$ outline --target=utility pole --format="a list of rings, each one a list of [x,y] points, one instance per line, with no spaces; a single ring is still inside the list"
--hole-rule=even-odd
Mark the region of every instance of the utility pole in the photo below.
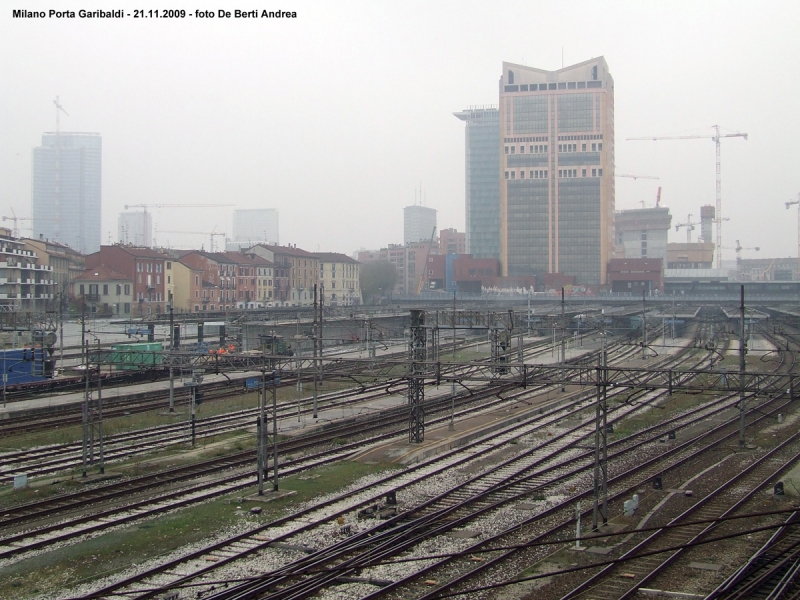
[[[266,402],[266,372],[264,359],[262,355],[261,382],[259,393],[259,413],[257,419],[257,466],[258,488],[258,495],[262,497],[264,490],[264,483],[266,464],[266,444],[265,440],[266,432],[265,408]]]
[[[646,294],[643,289],[642,304],[642,333],[643,337],[642,348],[642,360],[646,359],[647,338],[646,323],[646,311],[645,302]]]
[[[565,294],[564,287],[562,287],[561,294],[561,363],[564,364],[566,363],[565,352],[565,331],[566,333],[565,324]],[[565,384],[562,382],[561,392],[565,392]]]
[[[275,371],[272,372],[273,383],[272,388],[272,413],[273,433],[272,439],[273,455],[273,491],[279,491],[278,466],[278,455],[277,424],[277,387],[280,377],[280,367],[277,372]]]
[[[318,356],[318,322],[317,307],[318,303],[317,288],[317,284],[314,284],[313,289],[314,298],[313,321],[313,367],[312,371],[313,385],[313,418],[318,419],[318,378],[319,370],[317,358]]]
[[[740,388],[739,394],[740,398],[739,406],[740,416],[740,424],[739,445],[743,447],[745,444],[745,383],[746,361],[746,335],[745,314],[744,291],[744,285],[740,285],[740,292],[741,297],[740,308],[740,316],[741,322],[739,352],[739,366]]]

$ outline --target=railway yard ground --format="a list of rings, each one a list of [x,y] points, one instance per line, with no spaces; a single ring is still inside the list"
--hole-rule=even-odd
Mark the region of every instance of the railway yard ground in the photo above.
[[[714,304],[682,307],[685,324],[677,334],[661,313],[649,315],[645,333],[634,325],[642,304],[594,319],[585,308],[562,317],[555,306],[550,326],[523,327],[486,311],[460,333],[448,325],[416,336],[377,348],[336,348],[315,363],[295,357],[272,357],[269,369],[254,368],[247,357],[216,373],[206,367],[192,421],[192,387],[175,384],[174,413],[169,410],[169,381],[163,370],[150,381],[102,389],[103,415],[92,403],[86,418],[82,390],[13,399],[0,414],[0,598],[221,599],[266,598],[375,599],[496,598],[504,600],[654,598],[800,598],[800,444],[800,388],[795,385],[796,355],[800,350],[800,318],[789,310],[759,307],[765,318],[741,324]],[[255,378],[267,383],[262,390],[245,387]],[[746,329],[746,355],[738,347],[742,329]],[[90,400],[99,394],[90,379]]]

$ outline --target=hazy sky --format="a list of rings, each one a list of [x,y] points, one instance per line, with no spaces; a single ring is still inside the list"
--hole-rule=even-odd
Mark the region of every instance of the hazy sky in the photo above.
[[[117,240],[117,215],[127,203],[221,203],[243,208],[271,207],[280,210],[280,241],[313,250],[347,252],[402,242],[402,208],[415,202],[415,190],[422,186],[424,203],[439,210],[439,226],[464,229],[464,124],[451,114],[474,105],[497,105],[502,60],[553,70],[568,65],[604,54],[615,80],[616,172],[660,176],[660,181],[617,179],[616,209],[654,204],[658,185],[676,223],[699,218],[699,205],[715,203],[715,154],[712,140],[633,142],[624,138],[645,135],[712,135],[711,125],[749,133],[749,142],[737,137],[722,141],[724,245],[761,246],[761,253],[745,252],[744,257],[797,256],[797,209],[785,210],[784,202],[800,194],[800,66],[799,7],[797,2],[530,2],[340,2],[274,1],[165,2],[0,1],[0,212],[30,217],[31,149],[39,144],[42,132],[55,130],[55,95],[70,115],[61,118],[62,131],[99,131],[103,138],[103,243]],[[233,10],[236,3],[242,10],[296,10],[297,19],[195,19],[12,19],[12,8],[72,10],[106,8]],[[230,231],[231,208],[154,210],[158,242],[179,246],[208,244],[207,237],[161,233],[157,230]],[[671,241],[685,241],[685,234],[672,228]]]

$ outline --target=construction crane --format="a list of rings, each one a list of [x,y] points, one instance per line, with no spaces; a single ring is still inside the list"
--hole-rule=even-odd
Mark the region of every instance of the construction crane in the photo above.
[[[18,221],[34,221],[33,217],[18,217],[15,212],[11,207],[12,217],[2,216],[2,222],[9,221],[13,222],[12,236],[16,238],[20,238],[20,230],[18,225]],[[53,222],[57,221],[57,219],[37,219],[37,222]]]
[[[724,249],[731,249],[735,251],[736,255],[737,269],[741,261],[741,250],[756,251],[760,251],[760,247],[742,247],[739,240],[736,240],[736,243],[734,247],[727,247]]]
[[[716,207],[715,222],[717,227],[716,238],[716,244],[717,248],[722,248],[722,224],[723,220],[722,213],[721,178],[720,143],[721,138],[736,137],[743,137],[746,141],[748,138],[748,134],[739,132],[727,134],[720,134],[720,125],[713,125],[716,134],[711,136],[703,135],[641,137],[627,138],[627,140],[653,140],[651,141],[682,139],[710,139],[715,142],[716,150]],[[717,268],[721,268],[721,251],[717,251]]]
[[[124,205],[125,210],[132,208],[143,208],[143,216],[142,231],[146,231],[147,225],[147,214],[148,208],[197,208],[220,207],[226,207],[235,206],[232,204],[219,204],[210,203],[206,204],[144,204]],[[155,246],[155,233],[153,236],[153,243]]]
[[[2,219],[3,222],[9,220],[13,221],[13,225],[12,234],[14,238],[19,238],[19,234],[18,221],[21,220],[33,220],[30,218],[21,217],[23,218],[17,217],[17,216],[13,208],[11,207],[12,217],[3,216]]]
[[[68,116],[68,114],[60,103],[59,96],[57,96],[54,101],[56,116],[55,164],[54,201],[55,201],[54,212],[56,225],[55,230],[55,240],[61,240],[60,224],[61,222],[61,206],[60,185],[61,165],[60,118],[61,111]],[[83,240],[83,220],[81,220],[80,230],[80,239]]]
[[[798,259],[800,262],[800,193],[797,194],[797,200],[792,200],[785,202],[786,209],[789,209],[793,205],[798,205]]]
[[[428,265],[431,251],[435,237],[436,227],[434,224],[432,231],[432,234],[429,243],[426,256],[423,272],[420,277],[420,280],[418,285],[417,296],[421,293],[425,281],[429,279],[428,276]]]
[[[691,233],[695,228],[696,223],[692,223],[692,214],[688,214],[687,222],[678,224],[676,224],[675,228],[677,233],[681,227],[686,227],[687,235],[687,243],[691,243]]]
[[[210,252],[215,252],[214,237],[219,236],[225,237],[227,233],[211,231],[213,232],[188,231],[166,230],[161,230],[161,233],[185,234],[206,235],[210,236]]]
[[[635,179],[633,180],[640,179],[652,179],[656,180],[660,178],[656,176],[644,176],[640,175],[622,174],[615,174],[615,177],[630,178]]]

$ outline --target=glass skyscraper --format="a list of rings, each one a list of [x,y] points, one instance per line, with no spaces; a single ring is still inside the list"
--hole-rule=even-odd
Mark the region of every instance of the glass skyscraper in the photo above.
[[[600,57],[555,71],[548,71],[504,62],[500,86],[499,126],[500,136],[500,257],[504,275],[541,277],[549,272],[575,277],[578,284],[602,284],[606,282],[606,269],[614,247],[614,106],[613,81],[604,58]]]
[[[500,258],[500,141],[499,112],[496,107],[477,107],[454,113],[456,117],[465,122],[465,197],[466,219],[466,251],[476,258]]]
[[[101,241],[101,171],[102,141],[99,133],[44,133],[42,139],[42,146],[33,149],[32,196],[33,236],[60,242],[84,254],[99,252]]]

